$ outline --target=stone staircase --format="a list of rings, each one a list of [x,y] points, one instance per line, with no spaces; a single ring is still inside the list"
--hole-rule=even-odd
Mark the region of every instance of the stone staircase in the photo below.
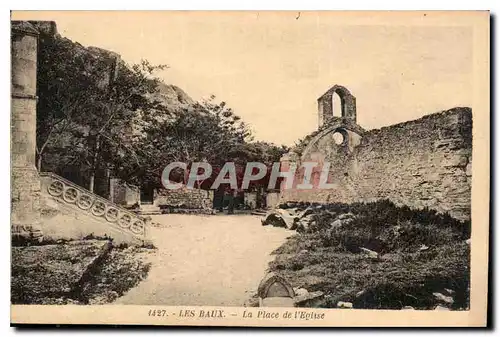
[[[42,218],[44,237],[49,237],[53,239],[79,239],[90,236],[101,237],[111,237],[115,243],[144,244],[149,242],[147,234],[148,225],[145,218],[119,206],[62,177],[50,172],[40,172]]]
[[[251,212],[252,216],[253,215],[265,216],[267,214],[267,210],[265,209],[256,209]]]
[[[162,214],[161,209],[157,206],[153,204],[141,204],[140,207],[140,214],[143,215],[158,215]]]

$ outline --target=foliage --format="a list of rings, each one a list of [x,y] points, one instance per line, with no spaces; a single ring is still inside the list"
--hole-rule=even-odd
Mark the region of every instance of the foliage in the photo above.
[[[64,243],[51,243],[51,246],[41,247],[32,247],[13,250],[13,258],[24,263],[12,263],[12,290],[11,303],[16,304],[103,304],[112,302],[145,279],[150,269],[149,255],[155,253],[155,249],[140,247],[115,246],[105,257],[92,268],[86,271],[84,282],[78,280],[78,275],[73,271],[85,262],[83,261],[96,256],[93,249],[81,250],[76,250]],[[71,287],[62,292],[59,287],[53,285],[59,283],[64,284],[68,283]],[[50,250],[53,254],[47,255],[46,250]],[[34,253],[29,254],[28,249],[33,250]]]
[[[350,301],[358,308],[371,308],[400,309],[405,306],[411,306],[422,309],[430,309],[437,304],[432,292],[440,292],[446,288],[455,291],[453,309],[462,309],[468,306],[468,291],[470,276],[470,249],[465,240],[470,237],[470,221],[459,221],[447,215],[438,214],[431,209],[415,210],[405,206],[397,207],[391,201],[384,200],[371,203],[333,204],[314,209],[313,218],[317,225],[311,227],[304,233],[293,236],[282,246],[275,251],[276,259],[270,264],[271,270],[281,273],[295,286],[304,287],[310,290],[321,290],[328,294],[329,299],[324,306],[335,306],[337,301]],[[339,226],[330,226],[341,214],[352,213],[351,220]],[[370,249],[379,253],[380,258],[375,260],[369,258],[361,252],[361,247]],[[306,208],[308,204],[302,204],[301,208]]]
[[[167,164],[174,161],[187,162],[205,161],[214,165],[214,176],[226,161],[235,161],[238,165],[240,179],[242,175],[242,168],[247,161],[260,161],[269,162],[278,160],[284,149],[264,142],[252,142],[252,135],[248,127],[225,102],[216,102],[215,97],[174,109],[161,99],[160,88],[165,84],[153,74],[158,70],[166,69],[165,65],[155,66],[144,60],[139,64],[126,65],[118,56],[96,48],[86,48],[67,39],[42,33],[40,40],[38,83],[37,130],[37,157],[39,170],[53,171],[91,190],[102,185],[107,186],[107,179],[112,175],[123,179],[126,183],[157,188],[161,186],[161,172]],[[106,197],[105,191],[96,190]]]
[[[206,162],[211,164],[213,170],[210,178],[200,182],[199,186],[208,188],[226,162],[236,162],[238,182],[242,180],[245,164],[249,161],[259,161],[270,162],[278,160],[286,148],[280,148],[266,142],[252,142],[252,135],[247,125],[223,101],[216,104],[214,95],[210,99],[197,102],[192,105],[177,112],[172,113],[166,118],[147,117],[143,119],[143,126],[140,133],[135,139],[134,148],[140,160],[130,165],[124,162],[117,174],[124,180],[135,184],[146,185],[157,188],[161,187],[161,174],[166,165],[173,162],[182,162],[187,164],[189,169],[193,162]],[[172,176],[170,180],[179,181],[185,180],[186,172],[177,172],[177,176]]]

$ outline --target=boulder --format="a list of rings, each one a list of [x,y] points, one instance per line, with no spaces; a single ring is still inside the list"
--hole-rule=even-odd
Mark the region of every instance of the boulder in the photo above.
[[[337,219],[342,220],[349,219],[353,219],[355,216],[351,213],[342,213],[344,214],[340,214],[337,218]]]
[[[339,228],[346,225],[350,224],[353,220],[354,221],[355,216],[353,214],[349,213],[343,213],[336,217],[336,219],[329,225],[333,228]]]
[[[376,252],[366,248],[362,247],[360,247],[361,252],[366,255],[372,259],[379,259],[379,254]]]
[[[306,289],[302,288],[294,288],[294,293],[295,291],[296,296],[301,297],[299,296],[304,296],[308,294],[308,291]]]
[[[294,306],[297,307],[302,307],[315,308],[320,307],[323,303],[324,297],[324,293],[321,291],[309,292],[305,289],[301,288],[306,292],[302,295],[298,295],[294,297]]]
[[[299,218],[295,213],[288,210],[281,209],[277,209],[277,212],[281,217],[284,221],[287,229],[289,229],[293,230],[297,228],[297,223],[298,225]]]
[[[299,216],[295,214],[295,212],[288,209],[277,209],[268,212],[261,221],[263,226],[270,225],[276,227],[281,227],[293,230],[297,228],[299,220]]]
[[[306,232],[309,229],[310,223],[306,221],[299,221],[296,228],[297,232],[302,233]]]
[[[311,207],[307,207],[307,208],[298,214],[299,218],[301,219],[314,213],[314,209]]]
[[[434,292],[433,295],[438,301],[448,304],[453,304],[454,302],[453,298],[451,296],[447,296],[443,294],[438,292]]]
[[[330,225],[333,228],[338,228],[342,227],[343,223],[343,221],[339,219],[334,220]]]
[[[286,229],[287,225],[285,221],[281,215],[274,212],[268,212],[265,217],[261,220],[263,226],[270,225],[276,227],[282,227]]]
[[[447,295],[454,295],[455,293],[455,291],[451,289],[445,288],[444,289],[444,293],[445,291]]]
[[[439,305],[437,305],[434,309],[434,310],[439,311],[450,311],[450,309],[446,307]]]
[[[415,308],[411,306],[405,306],[400,310],[415,310]]]
[[[303,217],[298,220],[296,226],[296,230],[299,232],[304,232],[308,230],[309,228],[315,224],[315,221],[313,220],[314,216],[314,214],[310,214],[308,215]]]
[[[290,209],[286,209],[286,210],[289,214],[293,216],[294,215],[298,215],[302,212],[297,208],[288,208]]]
[[[353,308],[353,304],[350,302],[346,302],[340,301],[337,303],[337,307],[340,308],[346,308],[351,309]]]

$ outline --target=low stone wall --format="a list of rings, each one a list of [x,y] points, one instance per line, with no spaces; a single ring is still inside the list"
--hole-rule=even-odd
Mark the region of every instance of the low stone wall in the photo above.
[[[244,195],[244,202],[245,206],[251,209],[256,209],[257,207],[257,192],[245,192]]]
[[[140,203],[140,190],[138,187],[129,185],[120,180],[115,178],[110,180],[110,190],[111,202],[128,207],[128,206],[132,206]]]
[[[280,199],[280,193],[278,192],[267,192],[266,197],[266,207],[269,208],[275,208],[278,206]]]
[[[200,189],[191,189],[183,187],[179,189],[174,190],[160,189],[155,191],[154,200],[154,205],[159,207],[162,209],[181,209],[190,210],[199,209],[208,210],[212,209],[213,201],[213,191],[209,191]]]

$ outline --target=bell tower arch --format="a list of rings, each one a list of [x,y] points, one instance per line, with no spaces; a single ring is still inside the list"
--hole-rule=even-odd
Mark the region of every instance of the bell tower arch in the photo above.
[[[332,87],[321,96],[318,99],[318,110],[319,128],[334,117],[334,113],[333,109],[334,105],[333,99],[338,97],[340,100],[341,114],[340,118],[344,118],[356,123],[356,98],[351,93],[348,89],[340,85],[335,85]]]

